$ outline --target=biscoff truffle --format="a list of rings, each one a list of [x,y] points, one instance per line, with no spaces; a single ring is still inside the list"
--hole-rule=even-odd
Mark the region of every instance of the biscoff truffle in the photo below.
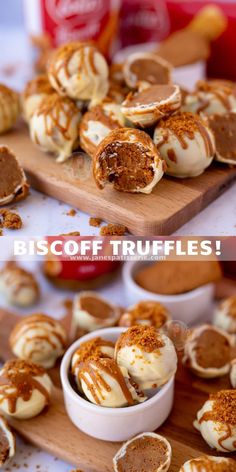
[[[129,327],[137,325],[142,325],[153,326],[157,329],[159,329],[170,319],[170,315],[167,309],[163,305],[158,302],[152,301],[142,301],[124,311],[119,321],[119,326]]]
[[[25,174],[14,153],[6,146],[0,146],[0,173],[1,177],[0,196],[0,206],[5,205],[14,201],[18,201],[24,199],[28,195],[29,187]]]
[[[49,95],[54,93],[54,90],[51,85],[46,74],[42,74],[31,80],[27,83],[23,92],[21,99],[24,119],[28,122],[35,110],[41,103],[45,96]]]
[[[120,106],[116,103],[108,99],[107,99],[100,104],[90,109],[82,118],[80,124],[80,130],[79,134],[80,140],[80,146],[89,156],[93,157],[99,144],[109,133],[112,130],[123,127],[125,123],[125,119],[120,110]]]
[[[158,84],[162,84],[162,85],[171,83],[172,65],[156,54],[147,52],[137,52],[129,55],[124,64],[123,68],[123,72],[126,83],[130,88],[135,88],[142,84],[151,85]]]
[[[6,420],[1,416],[0,417],[0,467],[2,468],[15,454],[16,445],[15,436],[12,431]]]
[[[122,104],[121,110],[125,117],[137,126],[144,128],[147,128],[156,124],[160,119],[170,115],[180,109],[182,97],[179,86],[175,85],[152,85],[139,92],[130,93]]]
[[[197,419],[194,423],[194,426],[198,429],[209,446],[223,452],[232,452],[236,450],[236,390],[223,390],[214,394],[210,394],[209,399],[204,404],[200,411],[197,414]]]
[[[130,128],[125,128],[112,131],[100,144],[94,157],[93,166],[93,172],[95,180],[99,188],[103,189],[105,185],[110,183],[118,191],[134,193],[150,193],[154,187],[162,177],[164,173],[163,161],[161,160],[159,152],[154,145],[150,137],[143,131]]]
[[[49,80],[52,86],[60,95],[69,97],[74,100],[90,101],[91,106],[95,105],[103,100],[108,92],[109,84],[108,79],[109,71],[107,63],[102,54],[89,42],[78,42],[64,44],[54,51],[49,61],[48,68],[48,74]]]
[[[114,457],[113,462],[115,472],[167,472],[170,466],[172,453],[171,447],[168,441],[162,436],[152,433],[142,433],[124,444]]]
[[[213,115],[209,117],[209,125],[213,133],[215,139],[216,147],[216,160],[220,162],[226,163],[230,165],[236,165],[236,132],[235,134],[236,127],[236,112],[229,112],[222,115]]]
[[[231,362],[233,351],[233,339],[224,331],[216,327],[209,325],[203,325],[194,329],[193,329],[185,345],[183,362],[197,375],[204,378],[216,378],[227,374],[230,370]]]
[[[12,129],[15,124],[18,117],[20,113],[20,102],[18,93],[6,86],[0,83],[0,135]]]
[[[74,149],[78,146],[79,130],[79,124],[81,117],[81,112],[76,103],[69,98],[55,94],[46,95],[29,119],[30,134],[32,141],[45,152],[50,152],[56,155],[57,159],[57,162],[63,162],[70,157]]]
[[[166,119],[161,120],[155,128],[154,137],[154,142],[167,166],[166,172],[172,176],[180,178],[195,177],[201,175],[207,167],[211,164],[215,154],[215,142],[213,134],[207,122],[199,116],[191,113],[179,113]]]

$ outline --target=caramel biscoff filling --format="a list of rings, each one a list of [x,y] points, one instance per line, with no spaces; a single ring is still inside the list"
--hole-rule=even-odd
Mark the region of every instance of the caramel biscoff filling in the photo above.
[[[169,69],[166,67],[151,59],[140,58],[135,60],[131,65],[130,68],[131,73],[135,75],[138,81],[145,81],[151,84],[167,84],[169,80]]]
[[[213,403],[212,411],[209,411],[204,414],[204,419],[219,422],[228,425],[232,426],[236,426],[236,390],[223,390],[215,394],[211,394],[209,398]]]
[[[216,115],[209,117],[209,124],[214,134],[216,145],[216,149],[221,156],[226,159],[235,160],[236,162],[236,135],[235,131],[236,127],[236,113],[231,112],[223,115]]]
[[[1,424],[0,427],[0,466],[4,464],[8,458],[9,456],[9,451],[10,449],[8,440],[5,433],[1,427]]]
[[[1,177],[0,194],[0,200],[10,195],[15,193],[16,188],[23,184],[23,175],[19,165],[14,155],[10,152],[4,147],[0,147],[0,173]]]
[[[129,107],[144,105],[151,105],[155,103],[165,101],[169,99],[174,93],[176,89],[176,87],[175,86],[167,85],[152,85],[152,86],[145,90],[136,94],[128,96],[126,105],[124,106]]]
[[[213,329],[206,329],[200,334],[196,340],[196,344],[194,349],[196,357],[197,364],[203,368],[220,368],[224,366],[230,362],[231,358],[231,347],[229,342],[227,338]]]
[[[144,188],[152,182],[154,176],[153,163],[153,158],[150,156],[148,151],[143,147],[141,143],[116,142],[112,142],[106,146],[99,159],[100,168],[100,172],[103,179],[112,183],[114,183],[114,187],[119,190],[127,190],[131,191],[140,188]]]
[[[117,466],[118,472],[155,472],[159,467],[165,463],[168,458],[168,451],[167,447],[165,443],[159,439],[151,437],[144,436],[143,438],[138,438],[129,444],[126,448],[125,454],[117,460]]]
[[[138,325],[130,328],[125,332],[121,334],[117,342],[117,350],[118,350],[126,346],[135,346],[146,352],[150,353],[155,351],[159,351],[160,348],[164,347],[165,344],[160,335],[154,327],[144,326],[138,326]]]
[[[86,296],[84,296],[80,298],[80,303],[81,309],[86,311],[92,316],[97,318],[104,319],[110,318],[113,316],[114,312],[112,307],[107,303],[100,299],[96,297]]]

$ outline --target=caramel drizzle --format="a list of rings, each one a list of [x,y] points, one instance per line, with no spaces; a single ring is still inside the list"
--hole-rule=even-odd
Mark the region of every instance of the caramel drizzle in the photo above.
[[[171,126],[171,122],[168,126],[168,128],[163,136],[161,141],[157,144],[157,148],[161,148],[161,146],[167,142],[168,142],[169,134],[170,130],[173,133],[179,142],[183,150],[184,149],[188,149],[188,144],[186,141],[185,137],[186,137],[190,140],[194,140],[195,136],[195,130],[189,129],[184,130],[184,133],[182,129],[181,132],[177,132],[175,128]],[[212,157],[214,153],[214,148],[209,134],[202,123],[201,124],[200,120],[194,117],[193,120],[198,132],[199,132],[202,137],[204,141],[207,156]]]
[[[97,359],[98,357],[105,358],[110,358],[103,352],[102,351],[101,347],[110,347],[114,348],[114,344],[110,341],[106,341],[100,338],[94,338],[94,340],[90,342],[86,342],[81,344],[81,345],[75,353],[75,355],[78,351],[78,358],[71,368],[73,374],[75,374],[76,373],[78,369],[83,368],[84,362],[89,359]],[[86,349],[86,360],[81,360],[81,355],[84,356],[84,353]]]
[[[35,388],[45,397],[46,404],[49,404],[50,396],[47,390],[38,380],[33,377],[33,375],[42,377],[45,373],[45,371],[37,366],[33,366],[33,370],[26,364],[25,370],[19,364],[19,369],[17,369],[17,361],[11,361],[6,364],[5,368],[0,378],[0,395],[2,395],[2,399],[0,399],[0,404],[7,400],[8,404],[9,412],[13,415],[16,411],[17,401],[20,397],[24,402],[29,401]],[[14,367],[11,366],[15,363]]]
[[[127,386],[124,378],[120,369],[114,360],[110,359],[96,359],[92,360],[88,360],[82,364],[79,374],[79,380],[83,380],[94,399],[97,404],[101,404],[101,401],[97,392],[99,393],[101,398],[103,398],[102,391],[111,392],[111,386],[107,383],[99,372],[104,372],[109,376],[115,379],[121,389],[128,404],[129,405],[133,405],[134,401],[132,396]],[[91,383],[87,376],[88,375],[93,382]]]
[[[98,73],[95,66],[94,58],[94,54],[97,50],[88,42],[86,43],[71,43],[64,46],[60,48],[57,52],[52,58],[49,68],[49,72],[54,78],[57,84],[58,88],[62,89],[62,86],[60,82],[59,75],[61,70],[64,70],[65,74],[68,79],[70,78],[69,65],[71,58],[74,53],[80,52],[80,65],[78,71],[78,79],[83,71],[88,74],[88,66],[89,65],[94,75],[97,75]],[[89,47],[88,56],[88,64],[86,63],[86,47]]]
[[[40,94],[48,94],[55,93],[46,75],[41,75],[36,78],[28,82],[24,91],[24,97],[27,98],[33,95]]]
[[[34,355],[38,353],[42,354],[40,347],[40,342],[44,341],[50,346],[52,350],[56,350],[60,349],[64,350],[66,347],[66,340],[65,336],[56,329],[57,328],[56,323],[52,320],[40,316],[38,317],[33,317],[33,319],[24,320],[16,326],[11,334],[10,339],[10,343],[12,347],[21,337],[25,336],[25,342],[23,345],[23,357],[33,359]],[[28,346],[32,343],[39,343],[39,349],[33,349],[28,353]],[[35,329],[36,335],[29,337],[27,335],[27,331]],[[36,333],[38,329],[45,331],[45,335],[40,335]],[[56,338],[58,340],[59,346],[54,342],[52,338]],[[50,325],[48,327],[41,325],[41,323]]]
[[[53,135],[55,128],[59,131],[65,140],[70,141],[71,139],[70,133],[70,129],[72,121],[76,114],[79,114],[79,111],[75,104],[70,100],[66,98],[57,97],[56,94],[50,98],[45,99],[42,105],[37,114],[37,116],[44,115],[45,131],[46,135],[53,137]],[[64,127],[60,122],[60,117],[62,113],[66,119]],[[35,141],[39,144],[38,140],[37,133],[35,133]],[[78,125],[78,132],[79,130],[79,123]],[[50,120],[48,119],[50,114]]]
[[[11,287],[11,290],[14,295],[17,295],[21,289],[27,287],[25,288],[30,287],[33,289],[38,293],[39,289],[37,283],[34,278],[32,274],[19,267],[17,267],[14,263],[12,264],[8,264],[0,273],[0,275],[4,277],[5,282],[8,287]]]

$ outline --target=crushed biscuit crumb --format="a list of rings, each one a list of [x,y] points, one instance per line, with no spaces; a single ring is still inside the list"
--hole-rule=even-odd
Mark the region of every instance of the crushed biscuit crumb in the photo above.
[[[71,216],[74,217],[77,213],[78,212],[74,209],[70,209],[66,214],[67,216]]]
[[[89,225],[93,227],[100,227],[101,223],[102,223],[102,219],[94,217],[90,217],[89,221]]]
[[[107,225],[102,227],[100,230],[100,235],[103,236],[122,236],[124,235],[126,231],[126,227],[123,225],[115,224],[111,224],[111,223]]]
[[[1,226],[8,229],[12,229],[13,230],[22,228],[23,224],[20,216],[16,213],[10,211],[6,209],[2,209],[1,211],[0,209],[0,216]]]

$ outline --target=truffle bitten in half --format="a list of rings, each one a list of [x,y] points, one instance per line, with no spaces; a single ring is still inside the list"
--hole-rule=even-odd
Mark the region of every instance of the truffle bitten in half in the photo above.
[[[150,137],[144,132],[136,129],[128,128],[113,130],[100,144],[94,157],[94,178],[99,188],[103,189],[107,183],[112,183],[115,189],[123,192],[138,193],[151,193],[152,190],[162,177],[164,173],[164,164],[159,153]]]

